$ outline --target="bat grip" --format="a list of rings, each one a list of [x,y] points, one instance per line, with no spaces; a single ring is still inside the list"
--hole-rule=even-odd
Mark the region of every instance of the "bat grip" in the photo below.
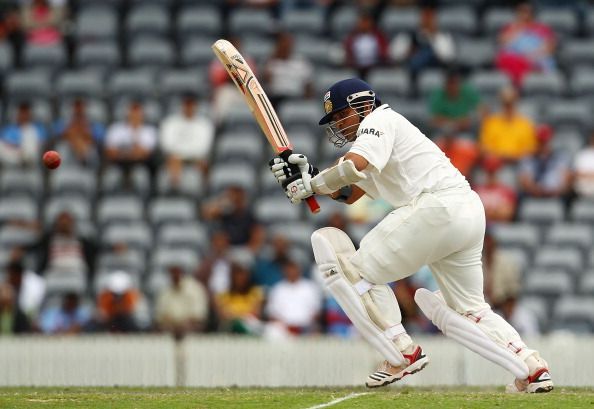
[[[315,214],[319,212],[320,212],[320,207],[315,197],[312,196],[305,199],[308,206],[311,212]]]

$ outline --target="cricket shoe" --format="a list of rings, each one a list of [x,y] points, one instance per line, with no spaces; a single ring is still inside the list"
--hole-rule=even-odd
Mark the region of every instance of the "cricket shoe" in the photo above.
[[[398,366],[394,366],[387,361],[385,361],[379,366],[377,371],[368,376],[366,383],[367,388],[373,388],[385,386],[401,379],[407,375],[417,373],[427,366],[429,362],[429,358],[424,354],[422,349],[420,346],[416,346],[411,354],[403,354],[404,357],[409,363]]]
[[[515,379],[513,383],[506,386],[506,393],[546,393],[551,391],[554,387],[549,371],[548,365],[544,359],[538,357],[539,366],[534,369],[528,377],[529,378],[523,380]]]

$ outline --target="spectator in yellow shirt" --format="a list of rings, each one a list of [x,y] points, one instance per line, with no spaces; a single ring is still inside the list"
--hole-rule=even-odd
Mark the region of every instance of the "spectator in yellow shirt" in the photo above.
[[[511,87],[505,87],[500,93],[500,99],[502,106],[501,112],[488,115],[483,122],[480,134],[480,143],[483,153],[490,154],[506,160],[517,161],[535,152],[537,145],[535,126],[531,120],[520,113],[517,109],[517,104],[518,95],[515,89]]]

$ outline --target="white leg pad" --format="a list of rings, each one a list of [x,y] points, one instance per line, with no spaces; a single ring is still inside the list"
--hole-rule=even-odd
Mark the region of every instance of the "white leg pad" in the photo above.
[[[450,308],[446,305],[442,298],[427,289],[422,288],[416,291],[414,299],[417,304],[426,316],[447,336],[460,343],[474,352],[509,371],[519,379],[526,379],[529,374],[529,369],[525,362],[512,351],[497,343],[481,330],[479,326],[472,320],[463,316]]]
[[[406,362],[393,340],[396,336],[407,333],[400,323],[399,317],[395,322],[396,315],[386,316],[377,305],[372,294],[378,295],[383,299],[388,299],[387,291],[392,291],[386,286],[374,285],[361,278],[357,272],[348,261],[348,257],[355,253],[355,249],[349,237],[339,229],[331,228],[323,228],[313,232],[311,240],[316,262],[324,276],[325,285],[347,315],[364,338],[394,366],[400,366]]]

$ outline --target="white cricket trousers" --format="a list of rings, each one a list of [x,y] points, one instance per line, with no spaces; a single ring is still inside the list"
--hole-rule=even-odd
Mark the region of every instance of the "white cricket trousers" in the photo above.
[[[475,312],[488,308],[483,295],[482,249],[485,230],[485,215],[482,203],[477,194],[468,187],[448,189],[432,193],[422,193],[408,205],[398,208],[388,215],[361,240],[360,247],[351,260],[365,279],[374,284],[384,284],[405,278],[415,273],[424,265],[428,265],[432,271],[447,304],[459,313]]]

